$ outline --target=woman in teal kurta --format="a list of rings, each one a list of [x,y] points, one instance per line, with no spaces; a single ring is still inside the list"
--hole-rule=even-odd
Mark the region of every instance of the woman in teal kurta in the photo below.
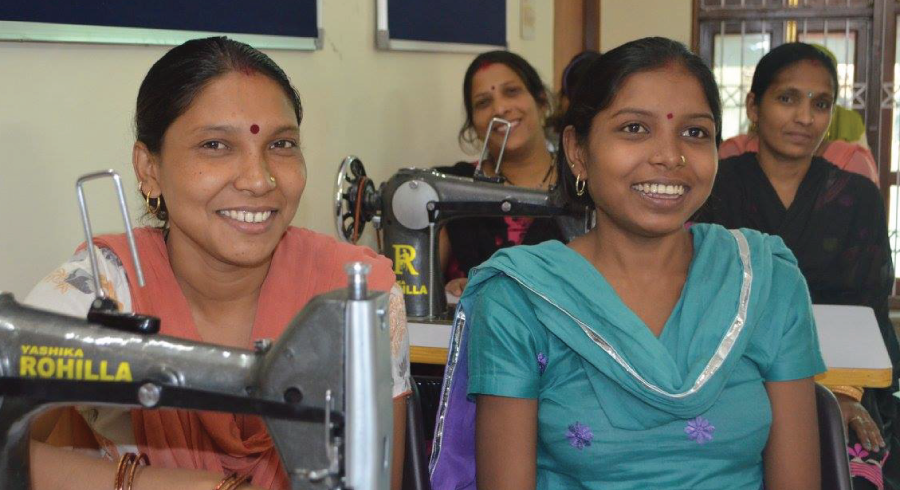
[[[432,481],[436,489],[486,488],[590,489],[705,488],[797,490],[818,488],[818,444],[812,376],[823,371],[807,288],[793,256],[780,239],[749,230],[731,231],[715,225],[696,225],[687,231],[683,224],[708,196],[715,173],[715,150],[722,121],[717,93],[710,71],[680,44],[657,37],[625,44],[596,61],[573,100],[563,141],[561,184],[573,200],[597,209],[597,228],[568,246],[555,241],[500,251],[474,271],[460,304],[432,460]]]
[[[745,281],[736,238],[723,227],[697,224],[692,227],[694,257],[683,292],[658,339],[618,297],[612,286],[579,254],[557,241],[500,252],[476,270],[467,289],[473,310],[469,325],[469,394],[538,399],[537,488],[594,489],[673,488],[759,489],[763,476],[762,455],[772,418],[763,382],[802,379],[823,371],[805,282],[792,255],[779,239],[747,230],[741,232],[748,243],[750,280]],[[581,329],[580,323],[605,340],[648,382],[671,394],[688,391],[725,341],[738,313],[739,300],[744,283],[750,295],[746,319],[721,367],[697,392],[680,400],[653,393]]]

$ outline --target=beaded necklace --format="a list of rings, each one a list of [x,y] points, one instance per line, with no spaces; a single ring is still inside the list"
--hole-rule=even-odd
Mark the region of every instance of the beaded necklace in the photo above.
[[[551,157],[549,166],[547,171],[542,180],[534,187],[538,189],[543,188],[550,178],[555,168],[555,152],[551,152],[550,155]],[[506,176],[505,176],[502,171],[498,174],[503,177],[510,185],[519,187],[523,187],[516,184],[510,179]]]

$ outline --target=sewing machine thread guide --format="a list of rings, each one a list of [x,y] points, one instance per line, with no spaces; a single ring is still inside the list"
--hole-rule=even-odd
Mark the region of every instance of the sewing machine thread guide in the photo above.
[[[106,296],[100,285],[99,271],[93,251],[94,241],[83,186],[88,181],[107,177],[113,179],[117,194],[119,207],[125,225],[125,229],[133,261],[135,266],[138,283],[142,288],[145,284],[144,277],[129,216],[127,204],[119,174],[111,169],[83,175],[76,180],[76,191],[85,234],[85,240],[90,252],[90,258],[96,294],[99,298]]]
[[[488,150],[488,143],[495,123],[505,125],[505,133],[495,165],[495,175],[500,176],[499,171],[503,156],[508,140],[511,129],[511,122],[499,117],[494,117],[491,120],[487,129],[482,149],[475,169],[474,176],[477,179],[484,177],[484,173],[482,169],[482,165],[487,156]]]
[[[142,334],[154,334],[160,331],[160,320],[154,317],[129,313],[119,313],[117,302],[108,297],[101,285],[99,269],[95,253],[93,234],[84,189],[84,184],[89,181],[104,178],[112,178],[117,194],[119,209],[124,221],[126,234],[136,273],[138,283],[142,288],[145,284],[144,277],[129,216],[127,204],[120,176],[116,171],[110,169],[83,175],[76,180],[76,190],[82,222],[85,234],[85,241],[90,261],[96,298],[92,303],[87,317],[88,321],[119,330]]]

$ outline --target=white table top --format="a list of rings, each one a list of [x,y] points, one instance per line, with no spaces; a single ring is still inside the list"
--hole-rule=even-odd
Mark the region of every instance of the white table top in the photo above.
[[[891,369],[891,363],[884,344],[872,309],[867,307],[851,306],[814,305],[813,310],[816,321],[822,355],[832,377],[824,376],[823,382],[832,381],[834,373],[850,370],[860,373],[876,370],[882,373]],[[427,323],[409,322],[410,345],[414,348],[446,349],[449,343],[450,327],[449,322],[443,323]],[[843,382],[841,377],[834,383]]]
[[[408,322],[408,329],[410,340],[410,346],[448,349],[451,326],[449,322],[443,323],[428,323]]]
[[[873,311],[870,307],[854,306],[814,305],[813,311],[817,326],[821,351],[826,365],[830,369],[836,368],[857,369],[891,369],[891,363]]]

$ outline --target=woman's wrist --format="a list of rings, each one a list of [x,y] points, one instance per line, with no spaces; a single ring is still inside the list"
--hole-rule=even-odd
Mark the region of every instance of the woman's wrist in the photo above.
[[[858,402],[862,400],[864,393],[864,388],[847,385],[837,385],[827,387],[836,395],[843,395],[852,399]]]
[[[117,467],[114,482],[114,490],[133,490],[138,467],[141,466],[146,466],[150,463],[146,454],[141,453],[137,454],[128,452],[120,457]]]

